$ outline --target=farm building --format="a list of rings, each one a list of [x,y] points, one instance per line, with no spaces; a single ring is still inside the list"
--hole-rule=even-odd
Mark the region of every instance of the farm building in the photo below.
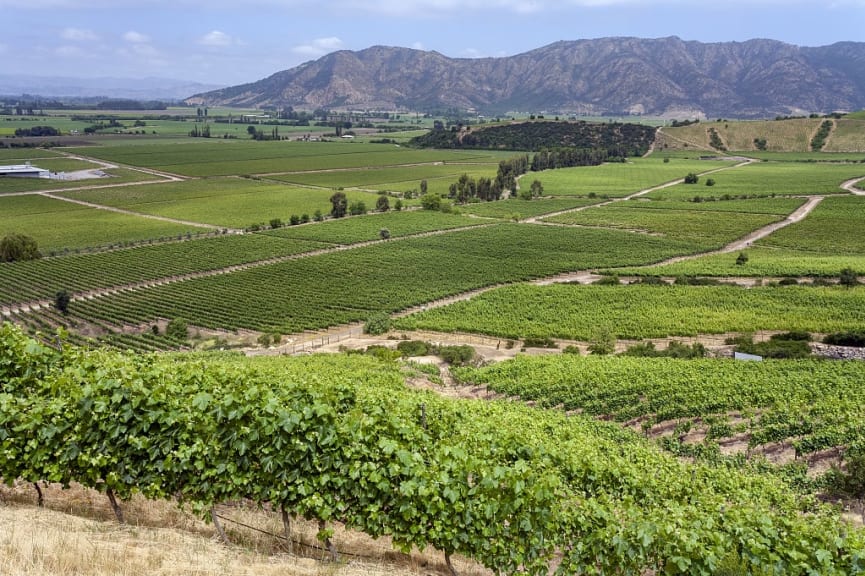
[[[27,164],[19,165],[0,166],[0,177],[36,178],[49,178],[50,174],[49,170],[40,168],[33,166],[28,162]]]

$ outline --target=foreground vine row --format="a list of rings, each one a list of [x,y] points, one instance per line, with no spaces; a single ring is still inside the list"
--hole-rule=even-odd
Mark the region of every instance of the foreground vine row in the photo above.
[[[6,480],[76,482],[125,498],[137,492],[154,499],[175,498],[203,513],[217,503],[245,499],[312,519],[338,521],[374,536],[389,535],[400,548],[433,546],[449,555],[459,552],[500,573],[571,574],[640,574],[652,569],[669,574],[713,574],[725,566],[751,573],[845,575],[865,572],[865,533],[842,524],[836,514],[809,499],[791,494],[781,482],[759,475],[676,461],[634,434],[611,424],[503,402],[454,401],[405,389],[399,366],[356,356],[255,360],[226,356],[133,356],[110,352],[48,348],[7,324],[0,330],[0,475]]]

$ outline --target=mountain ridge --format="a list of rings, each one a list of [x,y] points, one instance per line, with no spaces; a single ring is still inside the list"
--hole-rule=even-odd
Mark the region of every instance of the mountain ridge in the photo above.
[[[277,73],[259,81],[194,95],[185,101],[194,105],[264,106],[341,109],[428,110],[449,108],[474,109],[497,114],[509,111],[549,111],[593,115],[644,114],[664,116],[731,116],[745,118],[865,109],[865,43],[842,42],[820,47],[801,47],[773,40],[757,39],[740,42],[704,43],[672,37],[653,39],[623,37],[555,42],[514,56],[471,59],[447,57],[438,52],[376,45],[359,51],[341,50]]]

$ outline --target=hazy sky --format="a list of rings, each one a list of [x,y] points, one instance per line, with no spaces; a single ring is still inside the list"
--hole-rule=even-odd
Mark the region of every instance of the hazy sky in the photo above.
[[[504,56],[524,52],[556,41],[618,36],[653,38],[676,35],[686,40],[713,42],[768,38],[806,46],[819,46],[841,41],[865,41],[865,0],[314,0],[0,0],[0,74],[93,77],[101,76],[177,78],[224,85],[253,81],[339,49],[359,50],[376,44],[434,50],[452,57]]]

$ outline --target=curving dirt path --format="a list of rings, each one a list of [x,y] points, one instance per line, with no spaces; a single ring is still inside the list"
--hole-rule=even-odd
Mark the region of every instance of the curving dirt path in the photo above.
[[[865,182],[865,177],[862,177],[849,180],[841,184],[841,188],[849,192],[854,195],[865,196],[865,189],[859,188],[858,185],[863,182]]]
[[[565,214],[606,206],[618,202],[626,201],[646,195],[653,192],[675,186],[684,183],[684,178],[681,178],[642,190],[620,198],[614,198],[594,204],[555,212],[528,218],[520,221],[526,223],[550,225],[555,223],[544,222],[542,219],[554,217]],[[727,170],[729,170],[745,166],[758,161],[753,159],[746,159],[739,163],[731,166],[725,166],[702,172],[697,175],[700,177]]]

